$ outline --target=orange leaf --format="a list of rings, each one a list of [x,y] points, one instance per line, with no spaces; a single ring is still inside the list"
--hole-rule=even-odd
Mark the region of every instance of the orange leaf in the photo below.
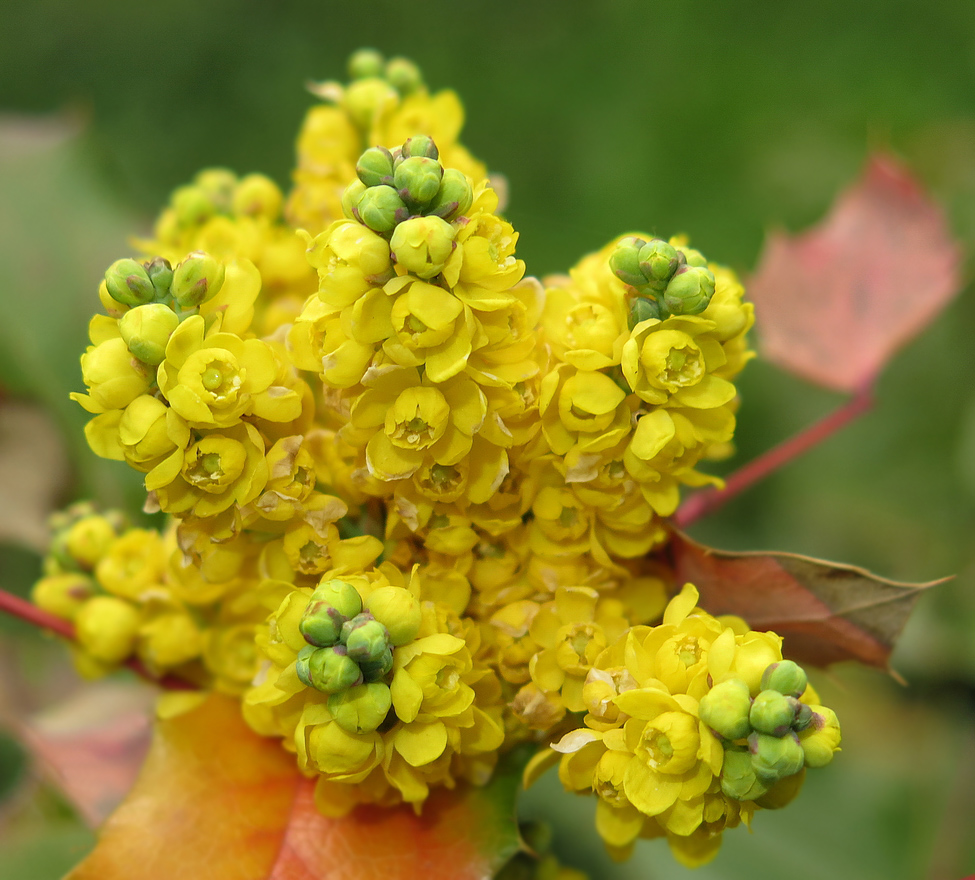
[[[748,289],[755,306],[764,357],[816,383],[841,391],[853,391],[871,382],[894,352],[926,326],[959,290],[960,249],[952,239],[943,214],[902,166],[887,156],[873,155],[861,179],[838,197],[830,213],[820,225],[792,238],[784,233],[771,233]]]
[[[744,618],[753,629],[773,631],[784,637],[783,651],[792,659],[819,667],[847,659],[886,669],[894,645],[922,591],[945,581],[922,584],[899,583],[882,579],[862,569],[787,553],[736,553],[713,550],[675,531],[669,545],[678,583],[691,582],[700,590],[700,605],[712,614],[733,614]]]
[[[432,794],[418,818],[410,808],[360,808],[341,820],[327,819],[316,810],[313,799],[314,782],[299,775],[294,758],[275,741],[256,736],[242,721],[238,702],[213,694],[201,706],[185,714],[157,722],[155,738],[141,776],[127,800],[106,823],[94,852],[70,874],[66,880],[170,880],[181,877],[208,877],[231,880],[488,880],[519,847],[513,805],[518,773],[499,774],[486,789],[464,787]]]

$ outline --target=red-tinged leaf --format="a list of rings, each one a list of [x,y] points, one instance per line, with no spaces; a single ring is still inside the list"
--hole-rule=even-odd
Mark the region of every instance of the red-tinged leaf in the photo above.
[[[285,752],[278,742],[257,736],[242,722],[238,702],[213,694],[200,706],[185,714],[159,721],[147,762],[131,795],[106,824],[93,852],[66,880],[171,880],[182,877],[232,880],[488,880],[519,847],[513,801],[520,773],[500,773],[488,787],[436,791],[427,801],[419,818],[410,808],[359,808],[341,820],[327,819],[316,810],[313,799],[314,783],[298,774],[294,756]]]
[[[853,391],[871,382],[898,348],[924,328],[960,289],[960,248],[952,239],[944,215],[903,167],[887,156],[872,156],[861,179],[839,196],[822,224],[794,237],[775,232],[768,238],[758,269],[748,286],[749,294],[755,305],[763,355],[778,365],[816,383],[841,391]]]
[[[731,553],[706,547],[675,531],[669,544],[678,583],[691,582],[700,590],[700,605],[712,614],[733,614],[744,618],[753,629],[773,631],[784,637],[784,652],[792,659],[819,667],[843,660],[851,660],[886,669],[893,646],[922,592],[944,581],[921,584],[899,583],[882,579],[862,569],[787,553]]]

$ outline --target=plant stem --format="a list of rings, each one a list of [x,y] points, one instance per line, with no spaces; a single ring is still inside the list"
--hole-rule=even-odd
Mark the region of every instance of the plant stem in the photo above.
[[[76,637],[75,628],[72,623],[49,613],[21,598],[0,588],[0,610],[40,628],[49,630],[70,641],[75,641]],[[165,689],[178,690],[196,690],[197,686],[185,680],[172,675],[156,676],[136,657],[131,657],[123,663],[124,665],[146,680]]]
[[[852,397],[831,413],[761,455],[727,477],[723,489],[708,489],[692,495],[682,504],[673,517],[673,522],[678,528],[685,529],[698,520],[713,513],[733,498],[823,441],[871,408],[874,403],[872,382],[858,390]]]

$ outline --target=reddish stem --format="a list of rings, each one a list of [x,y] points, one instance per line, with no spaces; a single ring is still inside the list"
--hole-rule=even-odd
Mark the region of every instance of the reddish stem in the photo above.
[[[872,385],[866,385],[851,398],[831,413],[761,455],[727,477],[723,489],[708,489],[690,496],[680,507],[672,519],[677,528],[685,529],[698,520],[714,512],[741,493],[788,463],[822,442],[872,407],[873,403]]]
[[[74,624],[49,613],[21,598],[0,588],[0,610],[40,628],[49,630],[70,641],[75,641],[76,636]],[[170,675],[159,677],[152,674],[138,658],[132,656],[123,664],[141,677],[165,689],[186,690],[198,689],[195,685],[183,679]]]

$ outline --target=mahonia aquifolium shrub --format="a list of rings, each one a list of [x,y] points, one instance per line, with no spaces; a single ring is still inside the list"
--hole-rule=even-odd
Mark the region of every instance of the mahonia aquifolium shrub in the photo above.
[[[209,169],[175,192],[149,238],[105,273],[82,364],[90,448],[145,473],[148,509],[169,515],[164,532],[130,527],[122,516],[77,505],[52,520],[54,539],[34,601],[76,626],[76,664],[93,677],[136,657],[150,670],[240,697],[248,725],[293,752],[301,772],[317,778],[316,803],[328,815],[342,815],[358,803],[422,805],[432,787],[487,782],[501,753],[523,742],[537,745],[525,781],[557,762],[564,788],[597,797],[597,830],[614,856],[625,858],[638,838],[665,837],[681,862],[700,865],[716,853],[723,830],[793,799],[809,769],[828,764],[841,739],[835,715],[819,703],[802,670],[782,656],[780,637],[698,609],[696,588],[675,583],[661,555],[682,487],[718,483],[697,465],[727,453],[735,429],[736,377],[752,354],[745,338],[754,318],[736,276],[677,239],[627,234],[582,259],[566,274],[537,281],[516,256],[517,233],[500,213],[499,196],[484,167],[459,143],[462,108],[453,92],[430,93],[412,63],[366,51],[353,56],[350,84],[324,83],[299,135],[294,185],[288,196],[263,175]]]

